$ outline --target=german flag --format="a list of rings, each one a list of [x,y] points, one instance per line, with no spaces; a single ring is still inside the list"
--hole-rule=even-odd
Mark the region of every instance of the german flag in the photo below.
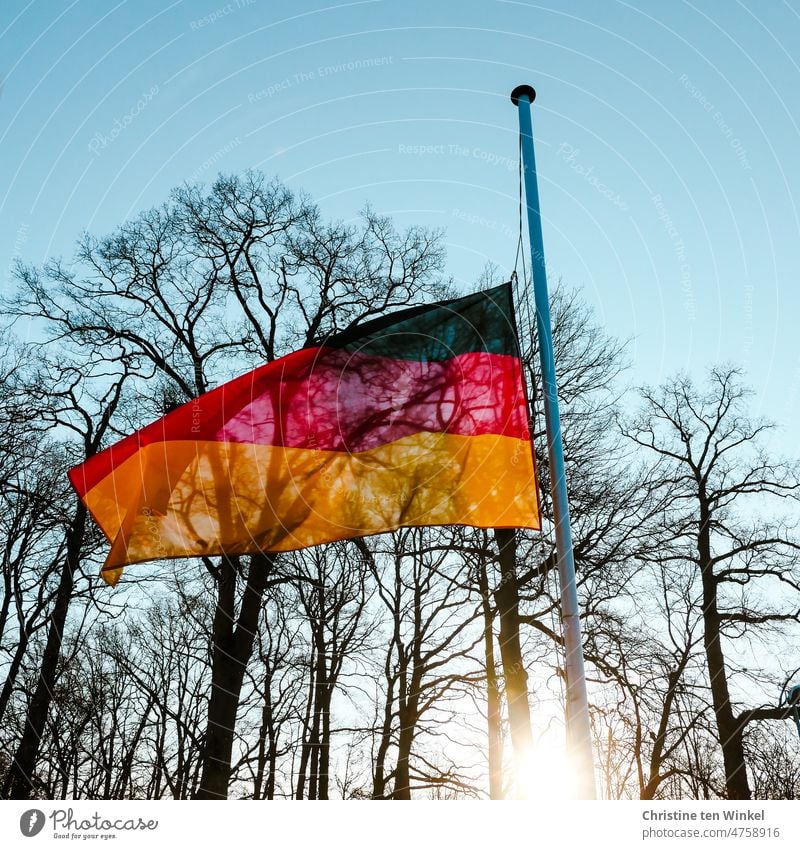
[[[540,522],[526,399],[514,319],[510,283],[466,297],[391,313],[264,365],[185,404],[69,471],[69,479],[112,546],[101,574],[114,585],[124,565],[161,558],[289,550],[411,526],[455,525],[540,528]]]

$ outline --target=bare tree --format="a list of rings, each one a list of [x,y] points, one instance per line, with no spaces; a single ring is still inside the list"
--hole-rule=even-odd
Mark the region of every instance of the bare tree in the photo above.
[[[346,542],[312,549],[294,558],[296,577],[293,583],[301,606],[305,613],[310,635],[308,669],[309,692],[302,732],[300,761],[297,778],[296,795],[297,799],[328,799],[331,756],[331,708],[334,694],[345,663],[363,645],[366,623],[361,619],[369,598],[365,585],[365,570],[351,543]]]
[[[476,794],[469,779],[457,765],[445,762],[445,753],[439,746],[438,761],[426,753],[425,741],[450,739],[446,723],[455,719],[451,703],[464,699],[470,688],[482,679],[481,667],[473,652],[484,636],[479,621],[480,609],[470,597],[471,588],[465,559],[453,556],[447,529],[405,529],[390,536],[384,545],[374,550],[363,539],[357,542],[376,583],[379,597],[387,612],[388,646],[383,667],[385,700],[374,767],[373,797],[384,798],[388,795],[387,784],[393,779],[392,799],[410,799],[412,791],[446,787],[460,794]],[[396,750],[394,770],[386,769],[390,749]]]
[[[746,768],[743,734],[750,721],[781,717],[787,713],[774,706],[736,711],[731,694],[731,661],[726,659],[726,642],[730,651],[739,639],[763,639],[781,626],[799,621],[798,544],[792,535],[793,528],[780,511],[782,501],[797,500],[800,488],[796,465],[770,459],[759,443],[771,425],[747,415],[746,403],[750,393],[741,384],[739,371],[733,368],[711,369],[706,390],[698,390],[687,376],[679,376],[657,390],[642,389],[643,411],[624,429],[628,437],[657,457],[657,477],[672,502],[663,519],[667,534],[662,544],[671,560],[693,564],[701,580],[704,649],[718,739],[724,760],[726,796],[733,799],[750,799],[751,793]]]
[[[63,449],[43,436],[31,439],[29,433],[11,435],[0,450],[0,461],[6,469],[4,484],[0,493],[0,567],[2,574],[2,600],[0,604],[0,651],[4,658],[0,665],[5,675],[0,694],[0,724],[8,708],[31,641],[47,626],[49,613],[57,585],[59,566],[65,546],[63,504],[70,500],[65,477],[66,462]],[[27,455],[23,462],[14,456],[23,446]],[[22,419],[19,428],[28,428],[30,424]],[[13,445],[13,453],[6,449]]]
[[[0,778],[4,795],[64,798],[411,798],[502,797],[514,784],[510,759],[525,759],[547,718],[545,700],[562,698],[563,664],[546,446],[528,301],[516,292],[542,500],[543,533],[446,528],[414,529],[276,556],[254,553],[131,570],[117,593],[98,593],[94,573],[106,544],[67,485],[64,472],[120,437],[240,372],[397,308],[446,297],[440,234],[417,228],[398,233],[389,219],[366,209],[356,223],[328,222],[311,202],[255,172],[176,190],[164,205],[127,222],[106,238],[81,237],[75,261],[17,268],[18,291],[2,303],[10,317],[35,321],[41,345],[1,344],[0,365]],[[681,377],[643,393],[643,409],[619,430],[624,346],[607,336],[577,295],[559,286],[553,297],[554,329],[578,582],[599,777],[606,797],[699,798],[797,797],[797,739],[775,692],[791,671],[773,647],[797,636],[799,582],[794,508],[800,491],[798,469],[758,449],[769,427],[747,415],[747,394],[735,369],[713,369],[706,390]]]
[[[747,735],[745,741],[746,754],[753,778],[753,789],[757,799],[800,799],[800,745],[796,729],[786,722],[771,721],[756,725]]]
[[[117,348],[109,346],[103,354],[92,350],[90,360],[72,359],[64,351],[58,362],[41,360],[25,388],[25,394],[40,417],[53,428],[62,429],[76,438],[73,460],[85,460],[99,451],[110,432],[112,419],[120,403],[125,382],[130,373],[130,364]],[[87,533],[87,510],[81,501],[73,496],[71,509],[63,518],[63,543],[56,548],[45,573],[58,571],[59,578],[47,624],[48,631],[37,682],[27,709],[24,729],[3,786],[3,794],[12,798],[27,798],[35,788],[35,769],[55,685],[65,626],[82,560],[97,543],[97,537]]]
[[[291,796],[290,775],[284,775],[283,759],[295,749],[295,718],[301,714],[301,702],[308,665],[306,657],[307,642],[305,628],[294,586],[289,581],[273,585],[265,594],[263,616],[258,632],[254,661],[247,673],[251,702],[258,716],[253,725],[252,739],[248,741],[247,729],[243,729],[242,737],[245,750],[234,770],[237,777],[252,782],[252,798],[270,800],[280,796]],[[243,699],[242,711],[247,716],[249,704]]]
[[[203,392],[220,379],[254,361],[268,362],[298,343],[306,344],[377,312],[413,303],[443,289],[438,276],[442,259],[440,237],[417,227],[398,234],[388,220],[367,211],[359,227],[326,223],[311,203],[295,200],[286,188],[251,171],[242,177],[220,177],[205,195],[199,187],[178,189],[164,207],[146,212],[105,239],[83,236],[75,266],[52,261],[41,271],[19,268],[20,290],[8,307],[17,316],[46,317],[54,332],[94,351],[113,343],[137,366],[145,364],[159,375],[166,409]],[[204,561],[216,584],[218,604],[214,622],[214,659],[200,798],[223,798],[227,795],[235,720],[246,667],[251,655],[261,601],[274,558],[259,553],[248,557]]]

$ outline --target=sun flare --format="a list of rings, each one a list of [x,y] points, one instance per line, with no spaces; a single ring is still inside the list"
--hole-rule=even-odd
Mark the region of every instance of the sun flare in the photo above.
[[[557,800],[577,798],[578,792],[577,771],[568,754],[564,744],[550,738],[542,738],[534,744],[521,765],[519,778],[521,798],[532,800],[548,799]]]

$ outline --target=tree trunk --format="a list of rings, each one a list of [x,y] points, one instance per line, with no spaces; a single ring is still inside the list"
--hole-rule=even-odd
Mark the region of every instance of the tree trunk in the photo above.
[[[373,799],[384,799],[386,788],[386,775],[385,770],[386,759],[391,742],[392,718],[392,709],[394,701],[394,683],[389,671],[389,663],[387,659],[385,671],[386,672],[387,688],[380,742],[377,749],[373,779]]]
[[[410,800],[410,757],[415,725],[415,721],[410,709],[400,710],[400,721],[401,725],[398,743],[398,754],[395,775],[394,791],[392,798],[396,800]]]
[[[155,695],[150,695],[133,737],[129,745],[128,750],[123,758],[112,796],[115,799],[124,799],[129,795],[132,799],[135,794],[133,782],[132,771],[136,750],[142,737],[150,722],[150,713],[155,704]]]
[[[270,776],[275,747],[275,730],[271,699],[272,681],[272,674],[268,670],[264,684],[265,691],[264,704],[262,710],[257,759],[257,769],[254,778],[253,799],[271,799],[274,788],[270,788]],[[267,775],[265,780],[265,771]]]
[[[325,603],[324,581],[320,580],[317,590],[317,618],[313,625],[313,637],[316,648],[316,668],[312,732],[309,744],[311,752],[308,799],[313,800],[326,798],[322,793],[322,772],[324,768],[322,761],[322,751],[324,732],[324,718],[328,673],[327,648],[324,631],[327,614]],[[327,795],[327,783],[324,791]]]
[[[27,799],[34,788],[33,777],[39,755],[40,745],[53,695],[65,624],[74,586],[74,577],[80,558],[80,550],[84,536],[87,511],[80,501],[67,534],[65,559],[50,623],[36,688],[28,708],[24,730],[3,788],[3,796],[14,799]]]
[[[312,713],[314,702],[315,684],[316,676],[315,647],[312,642],[312,656],[309,663],[309,688],[303,725],[301,750],[296,792],[296,798],[300,800],[304,799],[306,776],[311,751],[310,744],[310,739],[313,735],[312,730]]]
[[[10,607],[12,593],[11,580],[11,573],[12,565],[9,561],[4,567],[3,582],[3,597],[0,606],[0,644],[2,644],[8,618]],[[6,558],[10,561],[10,556]]]
[[[14,654],[8,669],[6,680],[0,693],[0,723],[1,723],[14,689],[14,685],[28,646],[29,638],[27,629],[23,629],[20,636],[20,639],[15,649]]]
[[[264,592],[274,558],[272,554],[260,553],[251,556],[247,579],[238,619],[235,618],[236,569],[233,562],[223,556],[220,566],[218,600],[213,629],[212,689],[209,704],[200,786],[195,794],[195,799],[226,799],[231,771],[231,761],[236,717],[246,667],[251,657]]]
[[[500,707],[500,696],[495,663],[493,634],[494,612],[490,597],[485,558],[482,557],[478,568],[479,589],[481,594],[484,623],[484,644],[487,687],[487,729],[488,749],[489,795],[492,800],[503,798],[502,763],[502,729]]]
[[[395,775],[394,790],[392,798],[396,800],[411,800],[410,762],[411,750],[419,717],[419,702],[422,673],[419,658],[415,651],[414,664],[410,678],[410,684],[405,699],[401,698],[399,713],[400,729],[398,741],[398,754]]]
[[[277,742],[271,734],[270,739],[270,746],[268,756],[268,769],[267,780],[264,798],[270,800],[274,800],[277,768]]]
[[[421,639],[420,618],[422,598],[419,583],[415,587],[415,634],[410,655],[411,667],[410,676],[408,672],[408,658],[404,658],[405,666],[401,666],[398,716],[400,724],[400,731],[398,741],[398,752],[394,786],[393,800],[411,800],[410,761],[411,750],[419,717],[419,704],[423,674],[423,667],[421,655]]]
[[[500,647],[511,736],[518,778],[521,774],[532,747],[531,723],[527,687],[527,674],[522,660],[520,634],[519,599],[516,566],[516,548],[515,531],[508,529],[495,529],[495,536],[500,552],[501,582],[494,594],[500,619]]]
[[[720,619],[717,606],[717,583],[711,560],[709,507],[701,490],[700,507],[700,525],[698,543],[703,592],[704,642],[714,710],[726,776],[726,791],[728,799],[749,800],[751,796],[746,770],[742,736],[743,728],[736,720],[731,705],[725,663],[720,636]]]
[[[332,697],[331,684],[327,683],[325,690],[322,714],[322,727],[320,740],[319,755],[318,800],[329,800],[330,741],[331,730],[330,721],[330,706]]]
[[[320,678],[324,675],[324,663],[320,664],[319,648],[318,653],[317,669],[315,679],[314,704],[311,731],[308,741],[308,747],[310,755],[310,763],[308,785],[308,800],[317,800],[320,746],[321,704],[321,689],[324,685]]]
[[[413,724],[411,714],[410,702],[413,692],[413,668],[409,676],[409,667],[410,659],[399,641],[398,646],[398,718],[399,724],[398,751],[394,774],[394,782],[392,800],[410,800],[410,772],[409,761],[413,735]],[[400,616],[396,614],[396,627]],[[415,615],[418,610],[416,606]]]
[[[650,800],[654,798],[655,794],[665,777],[661,772],[669,725],[669,721],[677,693],[677,688],[690,657],[690,652],[687,648],[677,666],[668,675],[665,699],[661,711],[659,725],[650,759],[649,777],[640,794],[641,800]]]

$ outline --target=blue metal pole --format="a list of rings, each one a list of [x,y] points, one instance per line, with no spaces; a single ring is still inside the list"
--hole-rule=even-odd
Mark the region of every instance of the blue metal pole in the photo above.
[[[511,94],[512,101],[518,108],[535,303],[542,376],[544,387],[543,396],[556,536],[557,558],[561,591],[561,613],[564,636],[565,652],[567,749],[573,766],[578,770],[579,798],[592,799],[596,797],[590,727],[571,531],[554,358],[552,334],[533,136],[531,106],[537,94],[530,85],[520,85]]]

